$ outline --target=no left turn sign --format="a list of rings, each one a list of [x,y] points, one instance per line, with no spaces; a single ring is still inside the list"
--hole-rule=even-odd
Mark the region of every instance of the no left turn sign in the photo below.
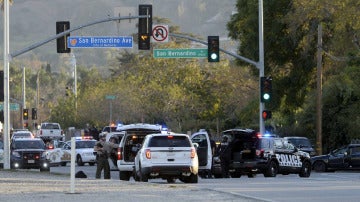
[[[152,34],[152,42],[168,42],[168,36],[169,32],[168,29],[168,25],[155,25],[154,27],[153,25]]]

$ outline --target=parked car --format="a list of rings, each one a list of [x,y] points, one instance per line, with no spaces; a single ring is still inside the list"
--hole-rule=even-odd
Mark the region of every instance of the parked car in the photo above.
[[[309,156],[315,156],[316,154],[316,152],[313,146],[310,141],[307,137],[289,136],[288,137],[284,137],[285,140],[287,140],[297,147],[299,149],[302,151],[307,152],[311,155]]]
[[[251,129],[231,129],[222,132],[222,136],[226,136],[230,139],[229,146],[231,153],[229,166],[230,176],[234,178],[238,178],[242,175],[246,175],[251,178],[256,176],[256,174],[261,173],[266,177],[274,177],[278,174],[297,174],[301,177],[309,177],[311,172],[311,162],[309,154],[298,149],[286,140],[272,135],[264,136]],[[214,160],[215,163],[213,173],[216,178],[221,177],[221,173],[220,158],[217,156]]]
[[[193,145],[188,135],[182,134],[169,133],[167,134],[158,133],[156,134],[150,134],[145,137],[144,141],[135,158],[135,179],[146,182],[150,179],[157,178],[165,179],[169,183],[174,183],[176,179],[186,183],[198,183],[198,159],[195,147]]]
[[[360,144],[350,144],[337,149],[336,149],[332,151],[328,154],[324,155],[315,156],[311,158],[312,162],[312,166],[315,171],[322,172],[334,171],[339,170],[356,169],[360,169]]]
[[[96,156],[94,153],[94,147],[97,141],[91,138],[93,137],[89,136],[85,136],[83,137],[76,137],[75,142],[75,148],[76,162],[78,166],[82,166],[86,163],[87,163],[91,166],[93,166],[96,162]],[[63,149],[71,154],[71,141],[67,141],[66,144],[63,145]]]
[[[28,131],[23,130],[25,131],[16,131],[12,133],[11,139],[20,138],[34,138],[34,134],[33,136],[32,132]]]
[[[46,150],[45,144],[42,139],[38,138],[16,138],[11,142],[10,151],[10,160],[11,168],[16,169],[20,168],[25,169],[29,169],[31,168],[36,169],[40,169],[40,171],[50,171],[50,163],[48,159],[46,159]]]
[[[119,145],[117,156],[117,167],[119,171],[119,176],[120,180],[130,181],[131,176],[134,176],[134,163],[135,157],[146,135],[156,133],[161,133],[162,129],[161,125],[153,124],[139,123],[134,124],[124,125],[116,129],[120,132],[124,132],[124,135]]]

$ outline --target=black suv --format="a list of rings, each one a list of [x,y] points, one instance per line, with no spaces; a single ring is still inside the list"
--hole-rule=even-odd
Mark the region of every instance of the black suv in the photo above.
[[[273,136],[264,137],[255,131],[250,129],[231,129],[222,132],[221,136],[227,136],[229,140],[229,148],[231,151],[230,163],[229,168],[230,176],[234,178],[238,178],[242,175],[248,175],[248,177],[254,177],[257,173],[261,173],[266,177],[275,177],[278,173],[283,174],[287,174],[294,173],[299,174],[300,177],[309,177],[311,172],[311,163],[309,154],[299,150],[293,145],[284,139]],[[221,172],[220,159],[216,156],[214,159],[213,175],[217,178],[221,177]]]
[[[40,169],[40,171],[50,171],[50,164],[46,157],[46,148],[45,144],[42,139],[38,138],[18,138],[12,140],[10,149],[11,151],[10,160],[11,168],[36,169]]]

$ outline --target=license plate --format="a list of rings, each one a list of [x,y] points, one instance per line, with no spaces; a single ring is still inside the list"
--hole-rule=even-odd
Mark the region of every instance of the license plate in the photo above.
[[[251,153],[251,150],[243,150],[242,153]]]
[[[28,163],[35,163],[35,160],[28,160]]]

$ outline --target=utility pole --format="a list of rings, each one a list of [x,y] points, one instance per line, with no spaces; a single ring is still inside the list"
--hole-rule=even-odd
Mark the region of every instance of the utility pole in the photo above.
[[[258,64],[259,74],[259,89],[261,89],[261,85],[260,78],[264,76],[264,42],[263,23],[263,0],[259,0],[259,24],[259,60]],[[265,125],[264,120],[262,116],[262,112],[264,109],[264,103],[261,102],[260,95],[259,97],[259,120],[260,134],[265,134]]]
[[[316,106],[316,143],[317,155],[322,155],[322,26],[320,23],[318,26],[318,34],[317,55],[317,94],[316,101],[317,99]]]

